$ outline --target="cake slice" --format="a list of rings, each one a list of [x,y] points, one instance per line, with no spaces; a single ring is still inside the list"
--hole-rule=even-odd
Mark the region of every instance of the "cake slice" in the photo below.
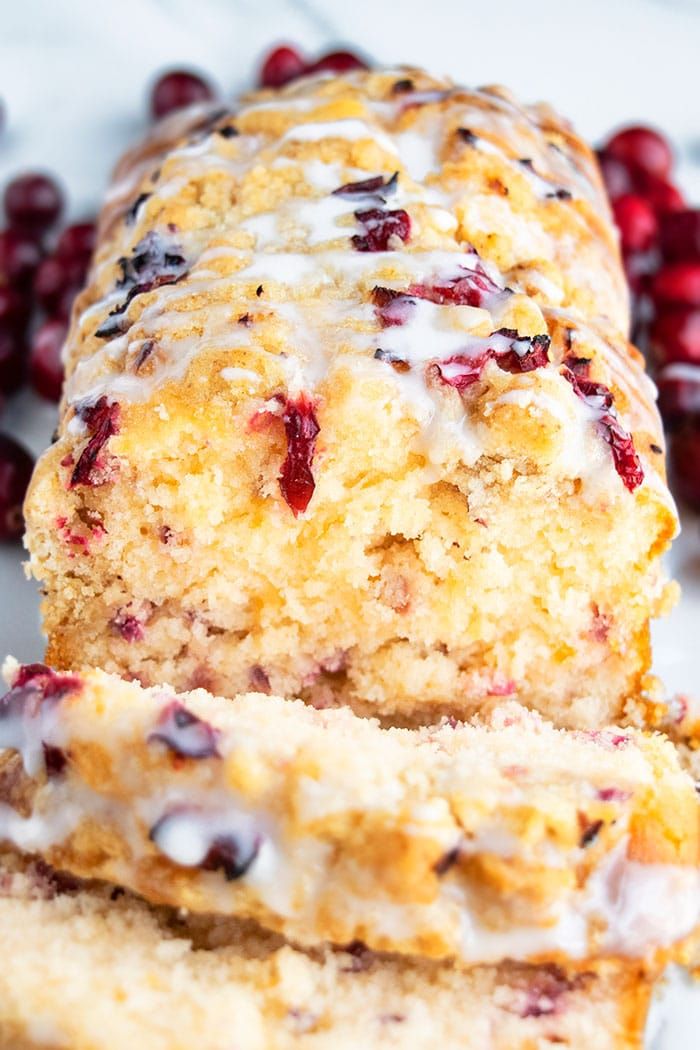
[[[373,954],[359,943],[340,951],[300,951],[253,925],[152,908],[122,891],[105,886],[84,887],[52,872],[46,865],[7,856],[0,869],[0,939],[6,964],[0,967],[0,1049],[5,1050],[190,1050],[355,1050],[529,1050],[553,1046],[582,1050],[640,1050],[653,976],[634,963],[590,964],[578,970],[511,964],[460,972],[445,964]]]
[[[278,92],[256,94],[231,110],[181,114],[125,159],[108,196],[89,285],[77,302],[67,343],[67,380],[57,440],[38,463],[25,511],[32,572],[42,583],[49,662],[66,669],[84,662],[152,684],[168,680],[181,690],[201,685],[228,697],[254,689],[326,706],[343,704],[403,724],[471,714],[515,693],[562,725],[594,728],[628,717],[649,666],[649,623],[674,597],[662,574],[661,557],[678,525],[665,481],[662,429],[641,357],[629,343],[627,290],[605,194],[593,154],[547,106],[521,107],[503,88],[469,90],[413,69],[306,78]]]
[[[168,687],[143,688],[100,671],[58,674],[41,665],[7,667],[12,687],[0,705],[0,836],[61,869],[126,885],[152,902],[253,919],[303,945],[361,940],[373,949],[458,959],[459,963],[666,956],[692,933],[700,913],[698,810],[693,780],[680,768],[673,745],[661,736],[624,728],[584,733],[557,729],[533,712],[511,701],[480,724],[449,723],[421,730],[385,729],[346,710],[316,711],[301,702],[250,694],[229,700],[198,692],[177,695]]]

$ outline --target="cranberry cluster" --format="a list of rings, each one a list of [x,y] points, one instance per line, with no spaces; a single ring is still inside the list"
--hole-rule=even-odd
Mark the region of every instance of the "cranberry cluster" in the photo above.
[[[670,454],[676,492],[691,504],[700,507],[700,208],[690,208],[672,181],[673,153],[666,139],[654,129],[632,125],[615,133],[598,152],[601,168],[620,234],[625,267],[633,298],[634,340],[647,352],[658,383],[660,407],[669,436]]]

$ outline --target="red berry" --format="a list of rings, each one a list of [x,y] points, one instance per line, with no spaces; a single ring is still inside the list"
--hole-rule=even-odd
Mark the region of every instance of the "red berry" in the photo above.
[[[53,255],[44,259],[37,270],[33,285],[34,295],[42,307],[48,312],[65,311],[66,300],[71,301],[82,285],[85,277],[86,263],[84,258],[74,257],[60,257]]]
[[[652,295],[657,303],[687,306],[700,306],[700,259],[693,262],[679,262],[666,265],[655,276],[652,287]]]
[[[613,201],[624,194],[633,192],[635,187],[627,166],[617,159],[604,151],[598,151],[597,155],[606,189],[609,198]]]
[[[214,98],[214,91],[211,85],[197,74],[182,70],[173,70],[162,75],[156,82],[152,89],[150,103],[151,114],[154,119],[158,119],[168,114],[198,102],[206,101]]]
[[[10,224],[15,227],[36,234],[44,232],[58,219],[63,207],[63,193],[53,179],[41,173],[28,173],[12,180],[6,188],[4,198],[5,211]]]
[[[657,220],[653,210],[645,199],[635,194],[626,194],[613,201],[612,207],[615,221],[620,231],[623,250],[627,252],[645,251],[653,244],[658,232]]]
[[[700,419],[700,367],[686,364],[674,364],[663,368],[656,378],[659,392],[659,407],[666,426],[672,429],[683,423],[690,416],[697,415]]]
[[[56,244],[55,253],[59,258],[71,258],[76,257],[89,260],[94,250],[96,230],[95,224],[91,222],[85,222],[67,226],[62,232]]]
[[[25,350],[22,338],[15,332],[5,329],[0,329],[0,394],[8,396],[16,392],[23,384],[25,373]]]
[[[264,87],[278,88],[303,75],[307,70],[307,63],[297,50],[288,46],[280,46],[273,50],[267,57],[262,66],[259,77],[259,84]]]
[[[338,50],[326,54],[308,67],[308,73],[331,72],[340,74],[355,70],[363,70],[368,68],[366,63],[353,53],[349,51]]]
[[[673,471],[674,488],[681,497],[693,506],[700,507],[700,422],[694,420],[672,435],[671,442],[671,460]]]
[[[19,231],[10,228],[0,232],[0,273],[5,279],[8,284],[24,289],[30,284],[34,273],[41,260],[42,254],[39,244],[31,237]]]
[[[659,215],[685,209],[685,202],[680,190],[669,182],[641,172],[638,182],[639,193],[643,195]]]
[[[25,296],[15,289],[9,286],[0,285],[0,328],[16,332],[22,332],[27,323],[30,312],[30,306]]]
[[[700,259],[700,208],[676,210],[662,216],[661,223],[661,246],[664,257],[670,260]]]
[[[654,321],[651,331],[652,346],[658,359],[662,363],[682,362],[700,364],[700,309],[684,308],[661,313]]]
[[[33,460],[26,450],[5,434],[0,434],[0,540],[19,539],[23,531],[22,506],[33,468]]]
[[[63,380],[63,369],[61,354],[67,331],[67,324],[62,319],[49,319],[37,331],[33,340],[29,362],[29,375],[32,386],[39,394],[48,400],[58,402],[60,399]]]
[[[665,138],[654,129],[642,126],[630,126],[620,130],[610,139],[604,148],[606,153],[632,168],[636,168],[662,179],[667,178],[672,168],[673,158],[671,149]]]

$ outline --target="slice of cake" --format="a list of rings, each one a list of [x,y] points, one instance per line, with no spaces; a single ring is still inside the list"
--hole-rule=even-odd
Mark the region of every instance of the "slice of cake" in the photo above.
[[[442,714],[465,716],[517,691],[543,713],[570,726],[598,727],[629,715],[649,663],[649,620],[669,603],[659,561],[677,526],[666,483],[660,421],[640,357],[627,341],[627,293],[605,195],[593,154],[547,106],[521,107],[501,88],[470,91],[412,69],[307,78],[281,91],[256,94],[231,112],[199,110],[164,124],[121,164],[105,207],[91,281],[76,306],[67,346],[67,383],[57,441],[39,463],[26,507],[32,572],[42,582],[49,661],[63,668],[86,662],[151,684],[161,681],[233,695],[250,690],[303,698],[317,706],[347,704],[396,722],[435,721]]]
[[[198,692],[176,695],[169,687],[144,688],[98,671],[59,675],[38,664],[9,670],[13,685],[0,708],[0,835],[21,849],[37,852],[56,868],[125,885],[156,903],[255,919],[301,944],[364,942],[372,949],[454,958],[461,963],[666,956],[694,931],[700,912],[698,810],[693,780],[681,770],[672,744],[661,736],[620,729],[586,732],[556,729],[533,712],[510,701],[483,724],[449,723],[421,730],[385,729],[346,710],[317,711],[299,702],[251,694],[230,701]]]
[[[43,866],[6,857],[0,872],[0,939],[7,964],[0,967],[0,1049],[10,1050],[186,1050],[347,1050],[525,1050],[553,1046],[582,1050],[639,1050],[652,985],[651,976],[632,963],[588,965],[580,970],[512,964],[460,972],[447,965],[373,954],[358,942],[342,951],[303,952],[250,924],[186,916],[166,909],[154,910],[120,890],[97,886],[83,888]]]

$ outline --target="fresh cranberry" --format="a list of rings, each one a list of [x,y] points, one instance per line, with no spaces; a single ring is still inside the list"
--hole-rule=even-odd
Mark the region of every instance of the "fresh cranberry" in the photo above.
[[[40,264],[35,276],[33,286],[34,295],[42,307],[48,312],[65,314],[66,308],[82,285],[86,274],[86,261],[84,257],[71,256],[61,257],[54,255],[46,257]]]
[[[695,507],[700,507],[700,423],[696,419],[671,436],[671,460],[675,485],[675,489],[682,498]]]
[[[623,195],[634,191],[634,185],[631,175],[627,166],[605,151],[598,151],[597,155],[608,196],[612,201]]]
[[[29,375],[32,386],[39,394],[48,400],[56,402],[60,400],[63,378],[63,365],[61,359],[61,353],[67,332],[67,324],[62,319],[50,319],[43,323],[34,336],[29,362]]]
[[[60,258],[77,258],[83,260],[89,260],[92,255],[95,246],[96,228],[93,222],[84,222],[71,225],[63,230],[56,244],[55,255]]]
[[[267,57],[262,66],[259,77],[260,85],[264,87],[278,88],[303,75],[307,70],[307,63],[297,50],[289,46],[280,46],[273,50]]]
[[[656,379],[659,395],[659,408],[668,429],[675,429],[690,416],[700,417],[700,367],[689,365],[682,365],[676,368],[672,365],[661,370]]]
[[[654,129],[643,126],[629,126],[618,131],[607,143],[604,148],[606,153],[632,168],[636,168],[662,179],[669,176],[673,162],[672,151],[666,139]]]
[[[685,201],[681,193],[676,186],[666,180],[642,173],[638,181],[639,192],[643,195],[659,215],[686,209]]]
[[[39,235],[53,225],[58,218],[63,208],[63,194],[56,182],[52,178],[40,173],[28,173],[12,180],[6,188],[4,198],[5,211],[11,226]]]
[[[26,297],[12,287],[0,285],[0,328],[18,333],[22,332],[28,320],[30,312],[30,305]]]
[[[23,290],[30,284],[34,273],[41,260],[42,255],[40,247],[34,238],[20,231],[10,228],[0,232],[0,273],[9,284]]]
[[[26,368],[26,357],[23,339],[19,334],[10,330],[0,329],[0,394],[8,396],[16,392],[21,386],[24,380]]]
[[[152,89],[150,101],[151,114],[154,119],[158,119],[168,114],[198,102],[208,101],[214,97],[214,92],[210,84],[197,74],[182,70],[173,70],[164,74],[157,80]]]
[[[331,72],[339,74],[356,70],[364,70],[368,68],[367,64],[356,55],[349,51],[340,50],[327,53],[308,67],[308,72],[312,73],[327,72]]]
[[[306,510],[315,490],[315,481],[312,471],[315,448],[319,427],[313,404],[305,395],[301,395],[296,401],[288,400],[284,406],[283,419],[287,443],[287,453],[281,470],[279,482],[283,497],[296,516]]]
[[[656,303],[687,306],[700,306],[700,258],[696,261],[672,263],[662,268],[655,277],[652,286],[652,294]]]
[[[700,208],[676,210],[662,216],[661,223],[661,247],[664,257],[671,261],[700,259]]]
[[[612,205],[615,222],[620,231],[623,250],[627,253],[647,250],[652,244],[658,235],[658,226],[654,211],[649,203],[641,196],[634,194],[624,194],[613,201]]]
[[[22,506],[33,468],[33,459],[20,445],[7,435],[0,434],[0,539],[5,540],[20,538],[23,530]]]
[[[651,343],[657,357],[661,363],[682,362],[700,364],[700,310],[687,308],[662,312],[653,322],[651,330]]]

